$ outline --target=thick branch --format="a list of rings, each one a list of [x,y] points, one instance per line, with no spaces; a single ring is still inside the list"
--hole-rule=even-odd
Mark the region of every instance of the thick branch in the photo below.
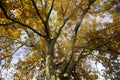
[[[8,26],[14,24],[14,22],[9,22],[11,23],[1,24],[0,22],[0,26]]]
[[[1,0],[0,2],[0,6],[6,18],[12,21],[13,22],[25,27],[28,28],[37,34],[42,37],[46,37],[34,29],[30,26],[20,22],[17,20],[13,19],[10,17],[8,15],[4,7],[3,6]]]
[[[52,0],[52,2],[51,7],[49,11],[46,19],[45,30],[48,38],[50,39],[50,33],[48,19],[49,21],[50,16],[54,6],[54,0]]]
[[[45,22],[42,17],[41,14],[40,14],[35,2],[33,1],[35,0],[31,0],[35,9],[37,14],[42,21],[45,26]]]
[[[35,0],[31,0],[35,9],[37,13],[37,14],[42,21],[44,25],[46,34],[46,38],[49,39],[50,39],[50,34],[48,26],[48,23],[46,23],[39,12],[38,8],[37,7],[35,2],[33,1]],[[51,9],[49,15],[50,15],[52,8]],[[49,19],[49,16],[48,17]]]
[[[90,54],[83,55],[79,55],[77,62],[76,60],[75,62],[72,58],[74,51],[74,49],[75,45],[74,45],[76,41],[77,34],[78,30],[81,25],[82,21],[83,21],[84,17],[90,8],[90,6],[97,0],[91,0],[93,1],[89,0],[89,2],[88,6],[83,12],[79,21],[76,25],[74,31],[76,33],[73,33],[72,42],[71,50],[72,48],[71,52],[71,56],[67,64],[66,63],[66,68],[65,66],[62,72],[64,72],[60,74],[62,74],[66,72],[68,75],[72,72],[72,69],[73,71],[75,67],[80,59],[84,58]]]
[[[84,17],[90,8],[90,6],[97,0],[89,0],[89,2],[88,7],[84,10],[83,11],[83,12],[79,21],[76,25],[75,30],[74,28],[75,34],[76,37],[77,35],[78,30],[81,25],[82,21],[83,21]]]

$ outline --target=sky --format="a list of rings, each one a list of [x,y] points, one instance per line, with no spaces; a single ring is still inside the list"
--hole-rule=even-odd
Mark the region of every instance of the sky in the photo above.
[[[13,55],[12,64],[14,64],[18,62],[19,58],[24,58],[22,57],[26,54],[26,50],[23,48],[21,48]],[[10,73],[15,73],[16,71],[14,67],[12,66],[9,70],[5,69],[4,71],[3,69],[2,77],[6,77],[7,79],[5,80],[9,80],[14,76]],[[96,20],[97,18],[97,21],[102,21],[104,24],[104,22],[108,22],[111,23],[112,21],[112,19],[110,19],[111,15],[106,13],[105,14],[103,14],[107,16],[104,18],[100,18],[100,16],[97,16]],[[97,66],[95,64],[95,62],[93,61],[90,62],[93,64],[91,65],[95,67],[96,66],[97,68],[99,72],[100,70],[100,74],[102,74],[104,73],[101,71],[105,69],[101,63],[97,63]],[[26,37],[27,37],[25,33],[23,32],[21,33],[25,34],[21,36],[21,40],[23,40],[24,42],[25,38]],[[101,76],[100,75],[98,80],[106,80]],[[98,30],[102,28],[98,27],[97,30],[98,28]],[[1,66],[0,68],[1,70]],[[35,80],[34,78],[33,80]],[[91,15],[91,17],[92,17],[92,16]],[[9,75],[9,76],[8,77],[8,75]]]

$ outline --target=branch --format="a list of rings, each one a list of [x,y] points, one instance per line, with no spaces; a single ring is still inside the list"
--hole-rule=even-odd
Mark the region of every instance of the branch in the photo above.
[[[62,30],[69,18],[70,17],[66,18],[61,26],[56,34],[56,35],[53,39],[57,40],[57,39],[61,33]]]
[[[0,50],[1,52],[4,48],[5,49],[11,45],[10,43],[9,45],[7,45],[1,49]]]
[[[90,8],[90,6],[97,0],[89,0],[89,2],[88,6],[83,12],[79,21],[76,25],[74,30],[75,32],[73,36],[72,46],[71,50],[72,48],[72,54],[71,54],[69,62],[68,61],[66,68],[65,66],[62,72],[63,74],[65,72],[69,74],[75,69],[75,67],[79,61],[80,59],[84,58],[90,54],[82,55],[80,55],[79,56],[77,61],[72,60],[72,58],[74,50],[75,44],[74,46],[76,39],[78,30],[81,25],[82,21],[83,21],[84,17]],[[84,52],[85,51],[81,52],[81,54]],[[70,63],[71,63],[71,64],[70,65]]]
[[[82,45],[84,46],[78,46],[74,47],[77,49],[73,52],[75,52],[80,49],[82,48],[83,49],[94,50],[103,51],[101,52],[110,51],[107,49],[102,49],[102,47],[104,47],[108,44],[112,42],[110,41],[112,38],[116,38],[118,36],[110,36],[112,37],[104,38],[100,38],[96,37],[98,38],[93,38],[88,41],[84,44]],[[96,40],[106,41],[101,44],[100,43],[96,43],[94,44],[98,46],[89,47],[89,43],[93,41]]]
[[[47,17],[46,23],[48,23],[49,18],[54,6],[54,0],[52,0],[52,4],[48,14]]]
[[[63,16],[64,19],[66,12],[67,14],[68,6],[70,2],[69,1],[64,11],[62,4],[62,0],[60,3],[61,3],[61,8]]]
[[[11,23],[1,24],[0,22],[0,26],[8,26],[14,24],[14,22],[9,22]]]
[[[45,59],[45,53],[43,49],[39,46],[36,44],[34,45],[33,45],[38,51],[38,52],[42,53],[41,52],[43,53],[41,54],[44,59]]]
[[[73,38],[72,42],[72,46],[73,44],[72,49],[72,53],[73,55],[75,45],[74,45],[76,41],[77,33],[79,29],[79,27],[80,27],[83,20],[85,16],[88,12],[88,11],[90,8],[90,6],[97,0],[89,0],[89,3],[87,8],[83,10],[83,12],[78,23],[76,25],[74,30],[75,32],[73,35],[72,40]],[[72,56],[71,55],[71,57],[72,57]]]
[[[83,21],[84,17],[90,8],[90,6],[97,0],[89,0],[89,2],[88,7],[84,10],[83,11],[83,12],[79,21],[76,25],[75,30],[74,28],[75,34],[76,37],[77,35],[78,30],[81,25],[82,21]]]
[[[38,9],[34,1],[35,0],[31,0],[35,9],[37,13],[37,14],[42,21],[44,25],[46,33],[46,38],[49,39],[50,39],[50,34],[48,26],[48,23],[45,22],[42,17],[41,14],[40,14]],[[48,17],[49,18],[51,12],[53,7],[51,7]]]
[[[20,22],[17,20],[13,19],[10,17],[8,15],[4,7],[3,6],[1,0],[0,2],[0,6],[6,18],[12,21],[13,22],[18,23],[20,25],[30,29],[31,30],[37,34],[42,37],[46,37],[34,29],[30,26]]]
[[[75,70],[71,73],[75,80],[80,80]]]
[[[108,7],[110,8],[105,9],[92,12],[89,11],[88,13],[93,14],[97,14],[102,12],[102,13],[111,9],[113,7]]]
[[[13,55],[22,47],[25,45],[23,44],[17,48],[12,54]]]
[[[0,58],[0,61],[8,57],[10,57],[16,53],[23,45],[24,47],[24,44],[23,44],[17,48],[11,55],[6,56],[2,58]]]
[[[34,45],[30,43],[32,42],[29,41],[25,42],[27,41],[24,42],[18,39],[7,36],[0,36],[1,37],[3,37],[7,39],[10,39],[10,41],[13,40],[15,42],[13,43],[18,43],[23,44],[27,47],[33,47]],[[0,50],[2,50],[1,48]],[[5,48],[6,48],[6,47],[5,46]],[[4,49],[4,48],[3,47],[3,49]]]
[[[35,9],[37,13],[37,14],[42,21],[45,26],[45,22],[42,17],[41,14],[40,14],[38,9],[34,0],[31,0]]]
[[[37,13],[37,14],[42,21],[44,25],[46,34],[46,38],[50,39],[50,34],[48,26],[48,23],[45,22],[42,17],[41,14],[40,14],[38,9],[34,1],[35,0],[31,0],[35,9]],[[51,14],[51,11],[50,12]],[[48,17],[49,19],[49,16]]]
[[[82,55],[79,55],[77,63],[76,62],[75,67],[79,61],[84,58],[91,54],[92,53],[90,53],[83,55],[82,53],[84,53],[84,50],[81,54]]]
[[[42,54],[41,54],[45,60],[45,54],[44,50],[33,41],[34,42],[31,41],[30,43],[30,47],[35,47],[38,51],[40,54],[42,51]],[[30,40],[34,40],[34,38],[32,38],[32,37],[28,31],[25,32],[28,34]],[[27,45],[27,47],[28,47],[28,46]]]

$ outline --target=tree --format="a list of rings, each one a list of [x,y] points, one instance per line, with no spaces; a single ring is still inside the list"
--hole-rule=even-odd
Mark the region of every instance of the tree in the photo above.
[[[104,75],[105,78],[118,79],[120,78],[118,69],[119,69],[119,65],[120,41],[120,27],[119,29],[120,15],[119,11],[120,7],[119,5],[120,1],[118,0],[108,0],[110,1],[102,0],[0,0],[0,44],[0,54],[1,66],[4,68],[9,68],[11,61],[14,57],[13,56],[21,49],[27,53],[23,56],[23,61],[21,58],[15,66],[18,71],[14,74],[14,78],[20,80],[22,79],[29,80],[35,77],[39,80],[45,80],[43,79],[50,80],[82,80],[80,79],[94,80],[98,78],[98,72],[96,72],[97,69],[92,70],[90,66],[87,61],[91,60],[97,63],[98,62],[102,64],[106,69],[105,73],[107,76]],[[111,20],[104,21],[108,19]]]

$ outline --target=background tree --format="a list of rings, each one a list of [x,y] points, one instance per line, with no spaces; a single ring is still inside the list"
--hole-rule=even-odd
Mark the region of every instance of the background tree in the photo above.
[[[119,26],[120,18],[120,12],[119,14],[120,5],[119,7],[120,1],[118,0],[62,0],[0,0],[0,54],[0,58],[2,69],[9,68],[14,55],[18,53],[21,49],[23,52],[19,53],[25,56],[14,65],[17,71],[14,75],[14,80],[18,79],[19,80],[23,79],[28,80],[35,78],[39,80],[45,80],[43,79],[52,80],[79,80],[83,79],[92,80],[96,80],[100,76],[100,72],[95,68],[93,68],[89,61],[93,61],[97,66],[97,63],[101,63],[106,69],[103,76],[105,78],[116,79],[120,79],[119,73],[120,73],[119,69],[119,65],[120,61],[119,62],[120,55],[119,57],[120,49],[120,30]],[[25,54],[22,53],[25,52]]]

